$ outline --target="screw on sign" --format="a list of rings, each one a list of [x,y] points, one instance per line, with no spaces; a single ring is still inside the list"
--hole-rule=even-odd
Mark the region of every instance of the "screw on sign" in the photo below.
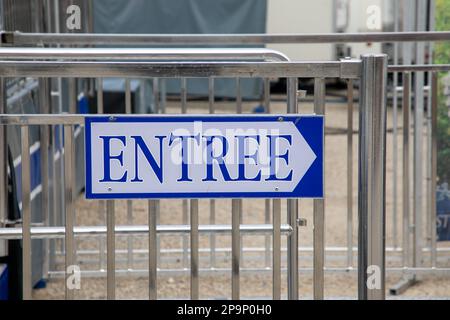
[[[115,117],[113,121],[107,117],[86,117],[86,197],[99,199],[130,198],[209,198],[226,197],[230,198],[243,197],[298,197],[323,198],[323,118],[319,116],[253,116],[190,116],[179,116]]]

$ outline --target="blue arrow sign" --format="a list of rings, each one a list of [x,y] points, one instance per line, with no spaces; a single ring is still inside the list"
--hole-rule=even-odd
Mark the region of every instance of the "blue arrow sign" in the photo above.
[[[216,115],[204,116],[200,115],[166,116],[154,115],[150,116],[98,116],[85,118],[86,138],[86,199],[176,198],[323,198],[323,149],[324,127],[322,116],[298,115]]]

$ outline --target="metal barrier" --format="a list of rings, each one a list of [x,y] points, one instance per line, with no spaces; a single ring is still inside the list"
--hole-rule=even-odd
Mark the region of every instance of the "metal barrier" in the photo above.
[[[414,32],[386,33],[349,34],[276,35],[109,35],[87,34],[38,34],[4,33],[2,37],[4,44],[20,45],[41,43],[76,44],[160,44],[213,44],[221,43],[250,44],[283,43],[366,42],[440,41],[450,39],[450,32]],[[415,281],[415,275],[422,273],[449,273],[450,268],[437,266],[438,254],[450,251],[447,247],[437,247],[433,235],[433,201],[432,182],[437,167],[427,158],[427,196],[427,222],[425,239],[421,232],[416,233],[413,242],[409,235],[411,230],[422,230],[414,227],[416,223],[410,223],[408,201],[403,200],[402,235],[402,245],[398,246],[397,239],[399,234],[396,210],[398,203],[393,205],[393,244],[386,247],[386,252],[393,261],[401,254],[403,263],[399,266],[387,267],[387,272],[405,273],[405,280],[390,289],[392,293],[399,293]],[[353,201],[352,197],[353,147],[353,89],[356,79],[348,79],[348,98],[347,163],[348,167],[347,178],[347,247],[330,246],[323,249],[328,253],[346,253],[347,266],[343,267],[324,267],[325,272],[351,272],[356,270],[353,266],[353,259],[356,249],[353,245],[353,234],[352,227],[354,223],[352,208]],[[432,73],[449,70],[448,65],[406,65],[402,66],[389,66],[388,71],[394,73],[394,77],[401,72],[405,73],[403,96],[411,97],[411,86],[407,84],[411,81],[410,72],[427,72]],[[405,186],[410,184],[409,171],[409,159],[404,152],[402,161],[404,165],[402,179]],[[397,92],[401,92],[394,79],[394,90],[392,90],[394,98],[394,124],[398,122],[396,114],[398,106]],[[436,87],[432,84],[425,88],[433,97],[428,100],[431,105],[436,105]],[[316,245],[321,239],[318,232],[313,247],[299,247],[300,252],[316,252]],[[321,277],[320,268],[309,268],[299,267],[300,271],[310,272],[314,270],[314,280]],[[182,79],[182,107],[186,111],[186,81]],[[432,262],[429,267],[423,267],[422,257],[430,252]],[[181,251],[185,253],[183,258],[187,265],[188,246],[186,237]],[[397,181],[394,173],[392,200],[396,202]],[[133,250],[117,250],[126,254],[129,262],[133,260]],[[427,114],[427,131],[432,132],[432,115]],[[421,182],[420,175],[416,174],[414,184],[418,193]],[[314,294],[314,298],[320,298],[320,285],[316,280],[314,288],[318,294]],[[88,70],[93,63],[80,64],[84,69],[84,77],[88,74]],[[405,148],[409,148],[410,135],[403,135]],[[408,188],[404,188],[402,196],[405,200],[411,197]],[[403,119],[403,127],[409,127],[409,112]],[[209,94],[210,110],[213,112],[214,96]],[[411,255],[411,245],[416,258],[414,263],[408,262]],[[211,262],[213,267],[217,250],[211,250]],[[104,52],[97,51],[99,59],[115,57],[106,56]],[[414,219],[422,219],[421,211],[416,209]],[[266,263],[270,252],[267,244],[264,248]],[[394,143],[394,168],[397,168],[396,147]],[[397,136],[398,126],[393,125],[393,136]],[[266,204],[265,216],[268,217],[270,202]],[[209,88],[213,91],[214,80],[210,78]],[[418,158],[419,152],[415,152],[416,167],[420,162]],[[265,90],[264,100],[268,101],[269,90]],[[187,272],[185,267],[184,270],[167,270],[167,272]],[[419,135],[419,126],[415,120],[415,132]],[[428,246],[416,245],[424,240],[428,242]],[[211,210],[211,224],[214,224],[214,214]],[[316,256],[313,261],[320,264],[320,257]],[[404,103],[409,107],[409,99],[403,98]],[[211,238],[211,248],[215,248],[213,236]],[[264,272],[266,268],[248,270]],[[122,71],[126,68],[123,64],[118,66]],[[430,140],[427,140],[427,146],[433,146]],[[321,220],[320,216],[315,214],[313,218]],[[235,210],[239,210],[239,204],[235,203]],[[318,201],[315,205],[319,209],[321,205]],[[188,212],[187,202],[183,209]],[[33,75],[38,76],[39,72],[35,70]],[[183,223],[187,224],[187,213]],[[86,272],[93,275],[103,273]],[[53,75],[47,68],[47,75]],[[57,67],[56,63],[47,65]],[[212,271],[207,268],[201,272]],[[137,64],[130,64],[137,69]],[[220,272],[217,267],[213,272]],[[315,87],[320,88],[320,82]],[[67,62],[64,66],[71,66]],[[172,75],[177,73],[172,70]],[[416,202],[415,207],[420,207]],[[259,247],[252,250],[258,251]],[[146,70],[142,70],[142,76]],[[427,135],[431,139],[432,134]],[[27,69],[25,64],[23,70]]]
[[[403,79],[402,86],[393,88],[401,93],[403,118],[402,123],[402,139],[403,143],[402,160],[402,202],[403,208],[401,226],[402,233],[401,264],[405,271],[412,270],[404,276],[400,282],[390,288],[390,294],[400,294],[416,282],[418,272],[430,272],[434,273],[441,272],[448,273],[449,267],[438,267],[437,263],[439,251],[446,252],[449,248],[441,247],[438,252],[436,232],[437,222],[436,207],[437,159],[437,119],[438,97],[438,72],[450,72],[450,65],[390,65],[387,71],[401,74]],[[421,113],[425,111],[420,108],[420,95],[416,94],[414,98],[414,109],[411,108],[413,95],[411,90],[412,74],[416,73],[415,79],[417,83],[418,73],[422,73],[422,78],[424,72],[428,73],[429,84],[424,91],[428,93],[427,98],[427,111],[424,122]],[[412,160],[414,169],[413,180],[411,181],[410,164],[411,160],[410,149],[411,123],[410,119],[412,110],[414,110],[414,126],[412,131],[414,136],[413,155]],[[422,138],[425,129],[426,135],[426,161],[422,157]],[[422,187],[425,179],[426,201],[424,208],[421,200],[417,202],[418,198],[422,198]],[[414,190],[412,211],[410,201],[411,197],[411,185]],[[429,265],[425,267],[425,257],[429,253]],[[394,119],[393,127],[398,128],[398,122]],[[422,173],[424,161],[426,164],[424,177]],[[426,223],[423,228],[423,219]],[[411,212],[413,213],[411,222]]]
[[[325,94],[324,79],[329,77],[347,79],[361,79],[362,86],[360,116],[360,140],[359,209],[360,220],[359,255],[359,298],[384,298],[384,290],[370,289],[365,285],[368,267],[376,264],[381,270],[384,285],[384,186],[385,118],[386,114],[385,99],[386,55],[368,55],[359,60],[332,62],[154,62],[112,61],[0,61],[0,72],[3,77],[65,77],[72,78],[113,77],[173,77],[182,79],[182,110],[186,110],[186,86],[183,79],[190,77],[208,77],[211,93],[214,78],[219,77],[255,78],[288,77],[287,113],[297,113],[297,78],[315,78],[315,89],[314,111],[318,114],[325,114]],[[158,258],[157,235],[166,233],[191,234],[191,299],[199,298],[198,277],[199,269],[198,264],[199,254],[198,235],[205,232],[213,234],[232,232],[232,299],[239,299],[239,281],[241,252],[240,237],[243,233],[272,235],[273,239],[273,298],[281,298],[281,234],[286,234],[288,238],[287,249],[288,298],[298,299],[298,223],[298,205],[296,200],[288,200],[288,217],[286,225],[280,222],[281,200],[273,200],[273,222],[267,221],[262,225],[242,225],[242,200],[232,200],[232,225],[198,225],[198,200],[190,200],[191,226],[164,226],[157,223],[158,202],[151,199],[148,204],[149,226],[116,226],[114,219],[114,200],[106,201],[107,222],[106,227],[74,227],[73,182],[74,175],[73,150],[74,125],[83,125],[84,115],[9,115],[1,114],[0,123],[4,125],[16,125],[21,127],[22,147],[22,195],[30,195],[29,148],[29,126],[51,127],[64,126],[64,185],[65,227],[31,227],[31,214],[30,199],[25,196],[22,202],[23,219],[21,228],[0,228],[0,239],[22,239],[24,244],[23,256],[24,298],[31,299],[31,239],[65,237],[65,266],[73,265],[75,258],[75,235],[107,235],[107,298],[115,298],[115,234],[149,234],[149,286],[150,298],[157,298],[157,262]],[[314,298],[323,299],[324,253],[324,200],[314,200]],[[242,102],[238,89],[237,114],[242,112]],[[209,95],[210,112],[213,112],[214,95]],[[73,298],[73,290],[68,290],[66,281],[66,298]],[[126,98],[129,111],[129,89]],[[101,90],[97,95],[101,103]],[[45,49],[39,52],[45,55]]]

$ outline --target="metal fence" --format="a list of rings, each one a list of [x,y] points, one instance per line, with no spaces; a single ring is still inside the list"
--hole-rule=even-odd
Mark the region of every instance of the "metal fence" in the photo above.
[[[437,100],[437,72],[450,70],[447,65],[397,65],[388,67],[388,72],[394,74],[393,85],[385,84],[386,95],[391,95],[393,110],[392,136],[396,137],[402,128],[409,128],[411,123],[409,110],[413,100],[414,108],[413,148],[410,148],[411,132],[403,130],[402,143],[404,147],[402,157],[402,216],[400,221],[397,213],[399,205],[397,174],[398,166],[398,143],[392,143],[394,179],[387,182],[393,184],[393,193],[387,196],[393,200],[392,227],[387,233],[392,237],[392,243],[386,243],[386,257],[392,261],[386,272],[405,273],[404,281],[391,288],[391,293],[399,293],[415,281],[417,275],[421,273],[448,273],[450,269],[445,265],[449,248],[436,245],[435,230],[434,183],[436,170],[433,134],[436,128],[433,124]],[[287,43],[359,42],[376,41],[385,42],[432,41],[449,40],[450,32],[411,32],[407,33],[389,33],[313,35],[108,35],[82,34],[39,34],[5,33],[2,38],[5,44],[21,45],[38,43],[89,44],[186,44],[238,44]],[[299,267],[299,271],[314,272],[314,298],[323,298],[323,285],[319,280],[325,272],[352,272],[357,270],[354,266],[354,255],[357,251],[353,239],[353,227],[355,220],[352,208],[353,204],[352,180],[353,164],[353,86],[358,83],[358,77],[347,77],[345,71],[346,61],[325,63],[316,69],[309,68],[302,62],[304,76],[316,78],[315,89],[317,94],[324,90],[321,78],[326,77],[348,79],[347,97],[348,101],[347,156],[347,224],[346,228],[347,246],[326,246],[321,256],[321,232],[314,229],[314,247],[299,247],[300,252],[312,252],[315,265],[311,268]],[[67,68],[69,72],[85,77],[92,77],[92,68],[103,67],[110,62],[46,62],[41,65],[29,61],[21,63],[4,62],[6,67],[18,69],[13,72],[6,70],[5,76],[15,76],[20,71],[29,76],[41,76],[48,77],[59,76],[58,72],[52,69],[58,66]],[[253,75],[249,69],[255,66],[251,63],[228,64],[222,63],[212,64],[218,67],[214,72],[197,68],[197,76],[209,77],[209,93],[214,93],[214,77],[235,76],[241,78]],[[103,68],[94,76],[107,77],[111,76],[150,77],[155,68],[144,66],[137,62],[113,62],[110,69]],[[280,64],[276,63],[259,76],[264,78],[264,105],[270,106],[270,95],[267,77],[303,77],[292,72],[286,63]],[[159,272],[188,272],[189,239],[184,235],[183,247],[172,251],[173,254],[183,253],[183,268],[176,270],[159,269]],[[249,271],[260,272],[270,270],[270,239],[268,235],[265,248],[243,248],[241,252],[248,250],[259,252],[264,251],[265,268],[248,268]],[[194,67],[181,80],[181,111],[187,112],[187,77],[192,77]],[[336,254],[347,263],[343,267],[323,267],[325,254]],[[215,255],[223,250],[215,249],[215,241],[212,235],[210,252],[211,268],[204,268],[202,272],[221,272],[220,268],[214,268]],[[163,66],[164,77],[180,77],[179,72],[173,63]],[[116,250],[125,257],[131,267],[137,250],[131,246],[125,250]],[[320,224],[323,206],[318,199],[314,206],[315,227]],[[27,57],[25,51],[16,48],[4,53],[30,58],[34,55],[39,56],[39,49]],[[185,202],[183,206],[183,233],[187,233],[189,203]],[[96,58],[122,60],[100,49],[96,50]],[[266,225],[270,222],[271,202],[267,199],[264,212]],[[423,127],[426,134],[427,158],[423,161],[422,142]],[[236,112],[242,112],[242,98],[237,91]],[[144,57],[135,51],[134,55],[129,53],[122,59],[138,59]],[[242,207],[238,201],[233,201],[234,212],[242,212]],[[209,94],[210,112],[214,112],[214,94]],[[426,122],[422,121],[425,97],[427,102]],[[103,275],[98,270],[83,271],[87,275]],[[423,86],[423,72],[428,73],[429,85]],[[289,227],[296,224],[291,215],[291,220],[287,222],[285,232],[289,232]],[[319,95],[315,95],[314,104],[325,103]],[[422,189],[424,183],[426,187],[426,202],[424,207]],[[403,111],[403,119],[399,119],[397,111],[401,104]],[[102,87],[98,85],[98,100],[102,101]],[[130,100],[129,81],[126,90],[126,101]],[[58,271],[50,271],[50,275],[59,276],[65,274]],[[74,49],[72,57],[80,57],[81,52]],[[211,209],[211,226],[215,220],[214,209]],[[295,298],[297,293],[291,288],[289,297]],[[102,262],[104,249],[101,248],[98,259]],[[136,73],[129,75],[127,69],[131,66]],[[164,101],[161,99],[159,112],[163,112]],[[234,277],[234,298],[238,281]],[[158,86],[154,86],[154,93],[159,96]],[[135,274],[139,275],[145,271],[134,269]],[[126,269],[117,274],[130,274]],[[291,268],[291,279],[296,277]],[[350,61],[349,67],[355,65],[355,61]],[[289,209],[297,205],[290,202]],[[48,51],[47,54],[54,54],[58,51]],[[161,73],[153,75],[161,79]],[[131,218],[131,202],[128,211]],[[412,168],[415,175],[410,179]],[[413,158],[413,166],[408,165]],[[420,173],[425,168],[426,175]],[[292,248],[286,247],[288,254]],[[324,76],[324,70],[330,71]],[[360,97],[361,105],[365,101]],[[412,158],[410,152],[415,149]],[[423,162],[427,167],[421,168]],[[369,235],[362,234],[363,239]],[[362,82],[359,91],[363,90]],[[404,123],[400,127],[399,120]],[[211,200],[212,208],[215,200]],[[153,209],[158,211],[158,205]],[[422,220],[426,222],[424,228]]]
[[[297,78],[314,78],[314,113],[325,114],[325,78],[337,78],[361,81],[360,138],[359,212],[360,216],[359,259],[359,292],[361,298],[384,298],[384,288],[370,289],[365,286],[368,266],[378,265],[384,273],[384,169],[386,107],[385,102],[386,56],[367,55],[360,60],[349,60],[330,62],[202,62],[60,61],[14,60],[31,57],[26,53],[21,57],[16,48],[3,54],[15,52],[12,60],[0,62],[0,72],[3,77],[59,77],[76,78],[109,77],[144,78],[150,77],[179,78],[182,86],[181,111],[186,113],[186,78],[207,77],[210,88],[210,113],[214,112],[214,98],[213,91],[214,79],[221,77],[233,77],[237,79],[250,78],[286,77],[288,81],[287,94],[287,113],[297,113],[298,90]],[[107,297],[115,298],[115,235],[148,234],[149,238],[148,248],[149,262],[148,274],[150,298],[157,298],[157,263],[159,254],[157,236],[164,234],[190,235],[190,249],[185,240],[182,252],[190,257],[191,299],[199,298],[198,273],[199,248],[198,241],[199,233],[217,234],[231,232],[232,242],[232,299],[239,299],[239,277],[241,269],[240,261],[242,254],[240,239],[242,234],[265,234],[269,242],[272,235],[272,249],[266,247],[266,257],[271,250],[273,279],[273,299],[281,298],[281,234],[287,234],[287,251],[288,299],[298,299],[298,228],[300,223],[297,200],[287,200],[287,224],[281,224],[281,200],[266,200],[265,225],[242,225],[242,200],[232,200],[232,225],[214,225],[214,210],[211,210],[211,225],[198,226],[198,200],[190,199],[190,226],[187,220],[187,204],[182,206],[184,211],[182,225],[159,225],[157,221],[159,206],[158,201],[150,200],[148,204],[149,226],[116,226],[114,219],[114,200],[106,201],[106,227],[74,227],[74,178],[77,173],[74,168],[74,126],[83,125],[84,115],[7,115],[2,112],[1,124],[20,126],[22,172],[21,195],[30,195],[30,173],[29,126],[49,127],[52,137],[50,144],[55,140],[55,128],[63,126],[64,191],[60,197],[64,207],[65,227],[56,226],[32,227],[30,197],[24,196],[22,200],[22,228],[0,228],[0,238],[5,239],[23,239],[23,276],[24,298],[31,299],[31,238],[65,238],[63,251],[66,267],[75,263],[77,256],[75,249],[75,236],[106,235]],[[314,203],[314,268],[314,299],[323,298],[324,257],[325,253],[324,234],[324,199],[316,199]],[[242,113],[242,99],[237,89],[236,113]],[[51,49],[40,49],[43,58],[47,58],[56,52]],[[126,97],[127,112],[130,112],[130,92],[127,84]],[[268,106],[271,101],[266,80],[262,80],[266,85],[265,97]],[[135,57],[128,50],[119,60]],[[102,91],[98,89],[98,104],[102,106]],[[73,298],[73,290],[66,290],[66,298]],[[128,259],[132,259],[133,247],[128,247]],[[215,254],[213,237],[211,237],[211,253]],[[56,212],[56,207],[48,202],[48,208]],[[39,59],[39,52],[34,52],[33,59]],[[132,210],[132,203],[128,202],[128,213]],[[55,150],[51,144],[44,149]],[[78,61],[82,53],[78,52],[76,57]],[[270,211],[273,215],[270,224]],[[49,160],[51,171],[53,165]]]

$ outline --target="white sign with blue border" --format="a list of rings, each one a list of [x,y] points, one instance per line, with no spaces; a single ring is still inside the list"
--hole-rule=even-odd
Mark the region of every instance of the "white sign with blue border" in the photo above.
[[[182,198],[323,198],[323,146],[324,128],[323,117],[315,115],[198,115],[168,116],[151,115],[147,116],[93,116],[85,118],[86,160],[86,199]]]

